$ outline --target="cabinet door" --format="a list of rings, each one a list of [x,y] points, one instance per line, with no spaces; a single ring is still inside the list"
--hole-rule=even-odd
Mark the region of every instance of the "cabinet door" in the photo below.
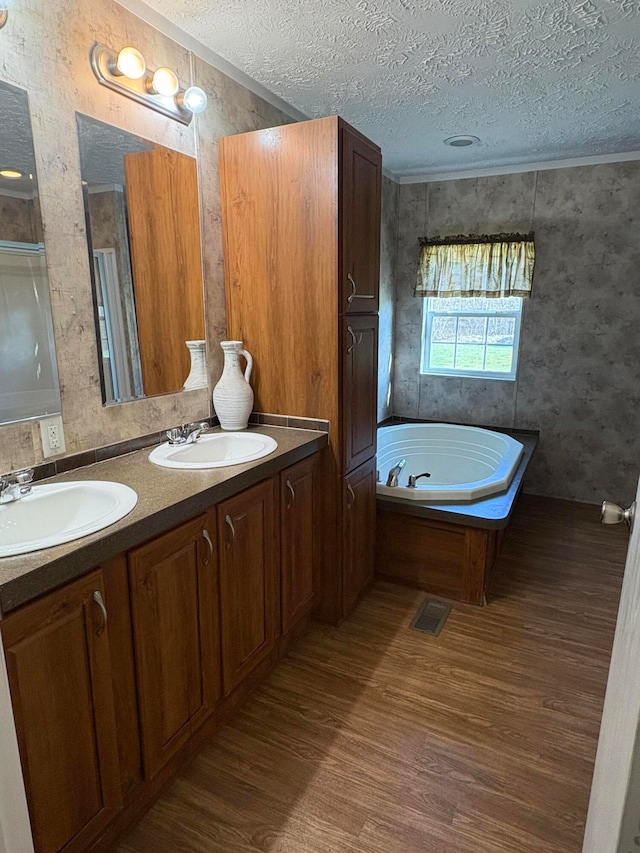
[[[113,817],[121,802],[109,646],[105,615],[101,607],[104,597],[101,571],[94,572],[8,615],[1,624],[20,751],[36,853],[82,851]]]
[[[281,534],[281,588],[282,630],[285,634],[308,612],[314,603],[315,582],[314,513],[314,483],[315,457],[310,457],[283,471],[280,476]]]
[[[208,531],[206,525],[207,516],[202,516],[128,553],[129,575],[143,758],[146,779],[151,778],[187,740],[190,734],[212,710],[219,696],[218,603],[216,599],[216,554],[213,538],[215,531]]]
[[[342,336],[343,358],[341,400],[342,406],[343,473],[348,473],[373,456],[376,451],[376,437],[378,333],[378,319],[376,315],[361,315],[342,317]]]
[[[340,308],[341,312],[357,313],[378,311],[380,259],[381,157],[380,151],[374,145],[344,126],[341,130],[342,153],[341,158],[341,297]]]
[[[220,584],[223,678],[224,695],[228,695],[273,649],[278,635],[279,613],[279,547],[275,511],[275,481],[269,479],[218,505],[218,527],[220,531]]]
[[[372,581],[374,573],[375,522],[376,518],[376,466],[374,457],[343,480],[344,505],[343,510],[343,564],[344,568],[343,589],[343,616],[348,615],[356,604],[358,599]]]

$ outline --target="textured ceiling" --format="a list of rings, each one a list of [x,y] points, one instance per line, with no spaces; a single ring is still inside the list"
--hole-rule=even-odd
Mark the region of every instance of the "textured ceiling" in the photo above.
[[[397,175],[449,171],[640,150],[640,0],[348,0],[145,0],[150,7],[310,117],[339,113],[383,147],[385,165]],[[482,144],[466,149],[449,148],[441,140],[456,133],[480,136]]]
[[[15,169],[21,171],[24,177],[20,179],[7,179],[0,177],[0,196],[7,191],[11,194],[16,192],[29,196],[38,192],[35,177],[35,163],[28,98],[26,92],[0,81],[0,169]],[[31,173],[33,179],[28,178]]]
[[[120,129],[81,114],[76,114],[82,179],[90,186],[99,185],[125,185],[124,154],[153,149],[154,144]]]

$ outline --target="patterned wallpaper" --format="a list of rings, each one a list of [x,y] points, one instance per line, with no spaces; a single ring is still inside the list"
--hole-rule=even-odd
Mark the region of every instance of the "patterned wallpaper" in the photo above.
[[[381,235],[379,325],[379,369],[377,418],[379,422],[392,415],[392,400],[393,336],[396,264],[397,258],[398,205],[399,193],[398,184],[384,176],[382,182]]]
[[[634,162],[400,186],[395,338],[394,415],[540,429],[541,440],[527,476],[526,489],[530,493],[593,502],[609,499],[627,504],[633,499],[640,469],[640,436],[637,428],[640,403],[640,163]],[[418,369],[422,302],[412,296],[418,253],[417,239],[423,235],[524,230],[534,229],[537,257],[532,299],[525,300],[517,382],[421,376]]]
[[[41,0],[22,0],[13,6],[0,40],[3,80],[26,90],[29,95],[63,407],[63,421],[69,454],[146,434],[176,423],[197,420],[211,413],[210,394],[204,389],[103,407],[99,379],[76,130],[76,111],[122,128],[131,133],[197,157],[203,216],[203,254],[206,296],[206,324],[210,378],[218,380],[222,361],[218,343],[225,335],[216,139],[221,135],[285,123],[289,118],[200,60],[193,61],[190,53],[111,0],[59,0],[55,4]],[[150,67],[168,65],[176,70],[181,81],[192,81],[209,92],[209,108],[187,128],[99,85],[89,67],[88,50],[95,39],[114,47],[131,44],[141,49]],[[38,463],[42,459],[38,424],[34,421],[0,426],[0,472]]]

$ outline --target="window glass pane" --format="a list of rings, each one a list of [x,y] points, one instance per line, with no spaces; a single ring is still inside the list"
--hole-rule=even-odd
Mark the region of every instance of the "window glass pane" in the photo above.
[[[454,368],[455,344],[450,344],[432,343],[430,349],[430,367],[439,369]]]
[[[488,319],[487,342],[491,344],[508,344],[513,345],[514,341],[515,327],[515,319],[507,317],[493,317]]]
[[[428,311],[436,313],[445,313],[460,312],[465,313],[486,312],[516,312],[520,310],[521,304],[521,297],[487,298],[477,297],[467,298],[453,297],[451,298],[429,298]]]
[[[513,352],[513,347],[505,346],[488,345],[486,349],[486,370],[500,372],[510,372],[512,368]]]
[[[458,343],[484,343],[486,334],[487,322],[487,317],[467,317],[461,316],[458,321],[457,339]]]
[[[453,317],[446,317],[442,316],[433,318],[431,333],[431,342],[445,342],[454,343],[456,338],[456,330],[457,318]]]
[[[481,371],[484,366],[484,345],[463,344],[459,344],[456,349],[455,368],[467,370]]]

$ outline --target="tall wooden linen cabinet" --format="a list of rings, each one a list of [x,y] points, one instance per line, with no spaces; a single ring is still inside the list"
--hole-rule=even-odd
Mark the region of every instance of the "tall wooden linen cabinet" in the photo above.
[[[223,138],[219,140],[222,218],[228,337],[242,340],[256,362],[252,378],[258,412],[330,420],[330,445],[324,453],[315,494],[319,508],[316,534],[319,553],[318,610],[320,617],[335,622],[348,614],[373,578],[375,530],[376,432],[381,165],[380,149],[336,116]]]

